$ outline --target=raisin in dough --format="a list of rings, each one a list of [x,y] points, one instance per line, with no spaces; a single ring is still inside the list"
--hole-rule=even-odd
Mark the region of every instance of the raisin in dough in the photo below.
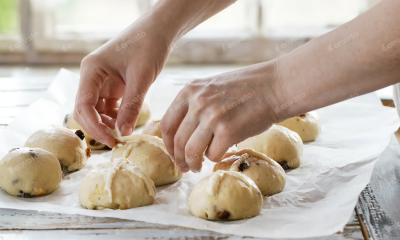
[[[189,208],[192,214],[200,218],[211,220],[237,220],[257,216],[261,210],[263,202],[263,197],[255,182],[245,175],[232,171],[225,171],[219,170],[202,179],[195,185],[190,194],[188,201]]]
[[[220,162],[214,165],[213,171],[215,172],[218,170],[233,171],[241,173],[247,176],[252,179],[260,190],[263,195],[270,196],[278,193],[282,191],[285,186],[286,182],[286,174],[282,167],[276,162],[265,155],[261,153],[255,151],[251,149],[244,149],[240,151],[229,152],[224,155],[224,159]]]
[[[51,153],[45,150],[37,148],[23,148],[19,149],[12,149],[0,162],[0,188],[9,194],[14,196],[27,197],[32,197],[50,194],[58,188],[63,177],[63,174],[58,159]]]
[[[277,125],[283,126],[299,134],[303,142],[315,141],[321,131],[321,127],[319,119],[317,113],[314,111],[308,113],[288,119],[280,123],[277,123]]]
[[[83,168],[86,164],[87,160],[91,155],[91,150],[87,146],[85,141],[85,137],[84,133],[80,130],[72,130],[62,127],[54,126],[41,129],[32,134],[25,143],[24,147],[41,148],[46,150],[54,154],[60,162],[62,169],[65,173],[75,171]]]
[[[237,145],[237,149],[240,150],[247,148],[252,149],[256,151],[264,154],[276,161],[285,169],[291,168],[292,169],[300,167],[303,150],[303,143],[300,137],[297,133],[290,130],[282,126],[273,125],[270,129],[256,136],[249,138],[242,142]]]
[[[161,120],[154,120],[147,123],[142,132],[144,134],[150,135],[152,136],[156,136],[160,138],[162,138],[162,134],[160,124]]]
[[[119,133],[119,137],[115,137],[120,141],[112,150],[112,159],[123,157],[128,159],[132,163],[136,165],[154,181],[155,186],[164,185],[178,181],[182,176],[182,172],[179,171],[176,164],[170,157],[162,140],[157,137],[144,134],[136,134],[129,136],[121,137]]]
[[[84,208],[98,210],[107,208],[112,209],[127,209],[150,205],[154,202],[155,196],[155,187],[153,181],[136,166],[130,163],[127,159],[121,158],[117,158],[111,162],[99,164],[84,177],[80,186],[79,193],[79,201]]]
[[[97,141],[87,134],[79,124],[74,120],[73,115],[72,113],[66,115],[64,121],[63,126],[70,129],[79,129],[83,131],[87,145],[90,149],[95,150],[105,149],[110,150],[110,149],[107,145]]]

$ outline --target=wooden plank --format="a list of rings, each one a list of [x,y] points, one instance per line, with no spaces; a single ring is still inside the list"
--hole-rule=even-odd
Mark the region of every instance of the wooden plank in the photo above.
[[[50,238],[59,235],[66,238],[71,236],[78,237],[83,235],[92,236],[100,235],[109,236],[113,235],[118,237],[119,240],[129,236],[140,236],[144,238],[163,237],[170,239],[176,239],[190,236],[190,239],[201,239],[208,238],[223,239],[232,238],[239,239],[243,238],[226,234],[221,234],[209,231],[202,230],[198,230],[170,225],[165,225],[111,218],[104,218],[75,215],[69,215],[53,213],[30,211],[26,211],[7,209],[0,209],[0,236],[11,236],[17,233],[25,237],[35,239],[37,232],[43,233]],[[363,239],[356,216],[354,213],[343,231],[327,237],[315,238],[316,239],[326,239],[330,240],[347,239]]]
[[[214,240],[237,239],[260,239],[262,238],[244,237],[217,233],[203,230],[181,229],[102,229],[98,229],[94,230],[90,229],[84,229],[76,230],[62,229],[60,230],[42,230],[38,231],[32,230],[20,230],[2,231],[0,237],[4,236],[4,239],[14,239],[16,236],[19,239],[55,239],[59,240],[66,239],[82,239],[89,240],[93,239],[97,240],[106,239],[106,240],[113,239],[189,239],[200,240],[207,239]],[[306,238],[309,240],[362,240],[362,238],[336,234],[331,236],[315,238]]]

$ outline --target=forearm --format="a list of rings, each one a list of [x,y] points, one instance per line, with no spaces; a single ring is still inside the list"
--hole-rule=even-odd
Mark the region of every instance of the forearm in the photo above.
[[[280,101],[282,105],[300,94],[305,97],[292,104],[286,104],[287,108],[281,112],[279,118],[283,119],[326,106],[346,99],[355,95],[360,95],[400,82],[400,31],[398,27],[400,23],[400,1],[394,0],[387,0],[382,2],[375,7],[352,21],[329,33],[313,40],[278,60],[278,69],[280,77],[280,87],[276,91],[282,96]],[[385,51],[381,47],[397,40],[398,44]]]
[[[204,21],[226,8],[235,2],[237,0],[165,0],[157,2],[147,14],[150,19],[155,23],[158,24],[167,30],[165,33],[172,43],[176,41],[188,32]]]

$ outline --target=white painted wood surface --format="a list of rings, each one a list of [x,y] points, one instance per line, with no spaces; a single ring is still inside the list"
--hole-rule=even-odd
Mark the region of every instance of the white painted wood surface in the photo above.
[[[11,239],[81,239],[89,240],[94,239],[154,239],[158,238],[163,239],[243,239],[244,237],[223,234],[202,230],[197,230],[169,225],[164,225],[110,218],[102,218],[41,212],[4,209],[0,207],[0,240]],[[32,78],[20,80],[11,79],[10,76],[18,76],[20,71],[24,68],[0,67],[0,130],[12,121],[16,115],[39,97],[42,92],[46,90],[51,81],[52,77],[56,74],[59,68],[41,68],[26,70],[30,72]],[[180,67],[166,68],[163,74],[178,74],[183,78],[176,81],[183,84],[193,76],[198,75],[202,76],[210,74],[234,69],[239,67]],[[327,237],[315,238],[316,239],[338,240],[347,239],[364,239],[362,235],[360,225],[354,213],[343,231]],[[74,67],[72,70],[77,72],[80,70]],[[370,101],[374,102],[376,100],[372,97]]]

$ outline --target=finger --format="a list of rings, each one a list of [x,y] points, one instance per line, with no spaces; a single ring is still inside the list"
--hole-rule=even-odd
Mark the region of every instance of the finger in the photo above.
[[[115,127],[115,123],[116,119],[114,119],[111,117],[105,114],[100,114],[101,119],[103,123],[107,125],[110,129],[114,129]]]
[[[105,109],[104,113],[109,116],[116,119],[117,117],[118,111],[120,106],[120,102],[119,99],[115,98],[113,99],[106,99],[105,102]]]
[[[221,132],[215,132],[210,144],[207,149],[205,154],[209,160],[213,162],[217,162],[221,161],[224,155],[233,144],[232,141],[234,141],[224,130],[221,134]]]
[[[178,130],[181,123],[185,117],[187,113],[188,107],[187,103],[183,104],[185,98],[181,96],[183,96],[182,92],[180,92],[173,102],[169,107],[167,111],[164,115],[160,123],[164,144],[165,144],[168,152],[174,160],[174,139],[175,135]]]
[[[185,150],[186,144],[189,139],[198,126],[198,121],[194,121],[194,120],[189,118],[189,114],[188,116],[187,114],[185,118],[180,125],[178,130],[174,138],[174,159],[176,163],[181,171],[182,172],[187,172],[189,169],[196,173],[199,169],[194,167],[189,166],[185,159]]]
[[[185,158],[187,163],[191,169],[195,169],[200,172],[202,167],[202,160],[203,154],[205,151],[207,147],[211,142],[213,136],[212,132],[208,129],[203,128],[199,125],[191,136],[187,143],[186,142],[185,153]]]
[[[109,109],[119,108],[120,106],[120,99],[116,98],[112,98],[110,99],[105,99],[105,110],[107,111]]]
[[[115,119],[117,119],[118,114],[119,110],[119,108],[116,108],[112,109],[108,109],[105,113],[106,115],[111,117]]]
[[[99,98],[98,100],[95,108],[98,113],[101,114],[99,113],[104,113],[105,109],[105,105],[104,100],[103,98]]]
[[[127,83],[124,95],[117,117],[117,122],[121,132],[122,136],[131,135],[136,124],[140,111],[145,95],[149,87],[148,80],[147,82],[148,76],[141,77],[138,75],[128,74],[127,79]]]
[[[78,113],[76,110],[74,113],[74,118],[76,114],[82,120],[83,120],[86,127],[85,131],[86,130],[90,136],[91,136],[95,139],[106,144],[110,147],[114,147],[115,143],[115,141],[114,137],[110,134],[110,129],[107,125],[103,123],[100,116],[97,112],[93,106],[83,106],[82,111]]]
[[[74,118],[90,136],[96,137],[99,141],[109,144],[112,146],[114,145],[114,140],[111,140],[112,136],[106,132],[107,126],[101,123],[101,119],[95,108],[97,104],[99,97],[99,92],[101,87],[104,83],[107,76],[103,71],[93,71],[92,69],[88,69],[85,64],[82,64],[82,69],[81,78],[75,104],[74,113]]]

